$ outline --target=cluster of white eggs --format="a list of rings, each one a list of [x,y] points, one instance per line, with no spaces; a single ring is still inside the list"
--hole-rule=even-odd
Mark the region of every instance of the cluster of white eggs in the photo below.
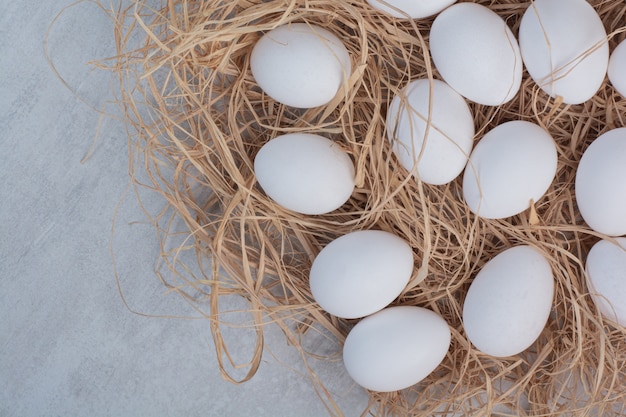
[[[442,80],[414,79],[391,100],[385,126],[394,153],[402,165],[424,183],[443,186],[463,173],[463,197],[470,210],[483,218],[498,219],[517,215],[542,198],[553,182],[557,169],[557,147],[549,132],[535,123],[518,120],[505,122],[485,134],[474,148],[474,120],[466,100],[491,107],[513,100],[521,87],[523,64],[536,84],[549,95],[569,104],[579,104],[594,96],[607,74],[614,88],[626,98],[626,40],[614,50],[609,60],[607,34],[598,15],[585,0],[534,0],[524,14],[519,29],[519,43],[504,20],[486,6],[450,0],[367,0],[370,5],[397,18],[417,19],[438,14],[430,29],[430,53]],[[343,235],[324,247],[315,259],[310,272],[311,293],[320,307],[339,318],[360,319],[347,336],[343,349],[345,369],[361,386],[378,392],[404,389],[422,380],[440,364],[449,349],[451,334],[447,323],[435,312],[415,306],[387,307],[404,291],[414,271],[413,250],[406,241],[386,231],[366,230]],[[555,286],[550,263],[538,250],[526,245],[509,248],[487,262],[472,282],[464,302],[463,323],[468,338],[477,349],[492,356],[507,357],[524,351],[537,339],[549,318]],[[340,38],[326,29],[306,23],[291,23],[264,33],[253,49],[250,62],[252,74],[263,91],[278,102],[298,109],[328,105],[347,84],[352,72],[350,56]],[[330,139],[313,133],[291,133],[271,139],[260,150],[253,161],[256,178],[267,195],[284,208],[307,215],[329,213],[347,202],[355,188],[352,158]],[[626,235],[626,128],[618,128],[599,136],[583,154],[576,175],[576,199],[584,219],[592,229],[610,236]],[[618,281],[626,271],[626,238],[600,241],[588,255],[589,282],[600,310],[608,317],[626,326],[626,283]]]

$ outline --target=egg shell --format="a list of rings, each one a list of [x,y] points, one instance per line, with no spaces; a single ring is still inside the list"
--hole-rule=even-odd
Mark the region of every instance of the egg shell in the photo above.
[[[504,20],[487,7],[473,3],[458,3],[447,8],[435,18],[430,31],[430,50],[434,64],[445,82],[466,98],[477,103],[485,105],[499,105],[510,101],[520,89],[522,77],[522,61],[517,40]]]
[[[515,355],[527,349],[538,337],[545,326],[551,310],[554,288],[554,281],[550,264],[540,252],[529,246],[524,245],[513,247],[503,251],[487,262],[473,280],[465,299],[463,309],[463,323],[466,334],[474,346],[482,352],[495,357],[503,357]]]
[[[446,184],[456,178],[462,171],[466,164],[473,146],[474,126],[472,114],[465,100],[443,81],[433,80],[432,90],[428,79],[420,79],[411,82],[392,100],[387,113],[387,135],[393,146],[394,151],[401,163],[408,171],[412,171],[417,160],[417,170],[413,173],[425,183],[436,185]],[[430,125],[428,124],[430,110]]]
[[[346,370],[353,380],[363,387],[372,391],[387,392],[405,389],[421,381],[436,369],[445,357],[450,345],[451,335],[449,327],[442,317],[428,309],[412,306],[398,306],[384,309],[363,319],[352,328],[347,337],[343,349],[343,359]]]
[[[519,42],[523,60],[529,74],[539,87],[552,97],[561,96],[565,104],[580,104],[591,98],[598,90],[604,81],[609,57],[606,31],[599,16],[592,6],[586,0],[534,0],[522,17],[519,30]]]
[[[350,197],[354,189],[354,166],[348,154],[332,141],[319,135],[303,133],[295,133],[279,136],[269,141],[260,149],[254,160],[254,171],[259,184],[266,194],[277,203],[285,208],[299,213],[312,215],[328,213],[342,206]]]
[[[611,83],[617,92],[626,98],[626,39],[621,41],[611,54],[608,66],[608,77]]]
[[[593,246],[588,254],[586,262],[586,279],[593,300],[600,311],[607,319],[626,327],[626,238],[616,238],[616,243],[604,239],[599,241]]]
[[[584,152],[577,168],[575,183],[575,192],[577,204],[581,215],[589,227],[598,232],[611,236],[620,236],[626,234],[626,128],[618,128],[606,132],[594,140]]]
[[[292,23],[274,28],[259,39],[251,52],[250,61],[251,70],[254,78],[263,91],[275,100],[286,105],[299,108],[311,108],[324,105],[331,101],[351,72],[351,63],[349,54],[344,44],[335,34],[321,27],[304,23]]]
[[[409,244],[401,238],[391,233],[379,230],[364,230],[349,233],[334,240],[324,247],[314,260],[310,273],[309,282],[313,297],[324,310],[336,316],[344,318],[360,318],[380,310],[385,307],[401,294],[411,277],[414,265],[413,251]]]
[[[493,219],[506,218],[520,213],[528,208],[531,200],[537,202],[545,194],[554,178],[557,167],[557,153],[556,146],[550,134],[536,124],[524,121],[510,121],[497,126],[486,134],[474,148],[465,169],[463,181],[463,194],[465,201],[472,212],[484,218]]]
[[[378,0],[367,0],[368,3],[375,8],[387,14],[397,18],[407,18],[418,19],[428,17],[438,13],[450,5],[456,2],[456,0],[386,0],[382,1]]]

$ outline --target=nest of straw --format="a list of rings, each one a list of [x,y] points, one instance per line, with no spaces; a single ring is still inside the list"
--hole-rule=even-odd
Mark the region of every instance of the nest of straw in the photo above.
[[[626,125],[626,101],[606,82],[593,98],[582,105],[565,105],[545,95],[526,74],[519,94],[505,106],[489,107],[471,103],[477,139],[497,125],[510,120],[527,120],[546,128],[557,142],[559,158],[557,175],[546,195],[531,210],[504,220],[484,220],[470,213],[461,196],[461,178],[445,186],[432,186],[419,182],[396,161],[385,135],[384,115],[392,97],[414,78],[440,78],[429,57],[428,36],[432,19],[398,20],[379,13],[360,0],[171,0],[154,9],[141,2],[114,12],[118,53],[113,66],[122,86],[121,102],[131,131],[132,164],[142,164],[149,176],[148,187],[161,193],[186,226],[186,248],[196,253],[200,273],[190,274],[187,266],[177,260],[178,251],[163,253],[173,274],[163,282],[195,303],[209,303],[214,341],[219,353],[228,352],[220,331],[218,299],[228,293],[244,296],[255,320],[257,340],[248,378],[253,377],[262,356],[264,323],[280,324],[289,342],[299,347],[300,336],[311,329],[321,329],[340,346],[354,321],[332,317],[316,306],[308,287],[308,271],[317,253],[334,238],[359,229],[386,229],[406,240],[413,247],[416,263],[412,280],[394,304],[423,306],[440,314],[450,325],[453,340],[447,355],[435,372],[411,389],[392,393],[371,393],[367,412],[378,415],[626,415],[626,330],[604,321],[592,302],[584,277],[584,262],[589,248],[602,237],[585,226],[576,208],[573,186],[577,164],[584,150],[600,133]],[[476,351],[468,342],[461,323],[462,302],[473,277],[487,261],[506,248],[526,243],[542,251],[552,264],[556,286],[552,313],[544,332],[526,352],[510,358],[493,358]],[[341,38],[352,56],[353,74],[331,104],[317,108],[299,111],[279,104],[259,90],[249,70],[250,51],[263,32],[290,22],[307,22],[327,28]],[[305,216],[281,208],[264,194],[254,178],[253,160],[260,147],[273,137],[290,132],[313,132],[334,139],[355,161],[357,186],[351,199],[338,210],[325,215]],[[611,51],[626,35],[626,2],[619,0],[591,0],[607,29]],[[512,0],[477,0],[503,17],[515,34],[528,3]],[[331,414],[342,414],[320,380],[311,378]],[[138,29],[143,41],[139,47],[128,46]],[[164,227],[160,236],[167,240],[170,231]]]

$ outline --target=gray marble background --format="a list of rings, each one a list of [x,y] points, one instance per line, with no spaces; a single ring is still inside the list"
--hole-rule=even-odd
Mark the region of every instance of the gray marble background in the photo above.
[[[135,195],[127,192],[129,184],[127,137],[124,124],[111,117],[102,118],[93,108],[113,113],[111,75],[86,64],[114,54],[112,23],[93,3],[84,1],[62,13],[51,28],[54,19],[71,1],[0,0],[0,416],[320,416],[329,415],[311,385],[298,354],[275,327],[266,327],[267,346],[260,369],[251,381],[237,386],[221,379],[207,321],[149,317],[133,313],[124,305],[115,279],[116,273],[130,309],[149,315],[191,316],[195,313],[179,296],[167,293],[154,272],[160,249],[154,228],[148,224]],[[352,384],[339,361],[318,363],[316,368],[346,415],[359,415],[368,400],[362,390]],[[243,363],[252,353],[253,333],[224,329],[235,358]],[[165,204],[157,195],[142,192],[142,200],[150,214],[158,212]],[[333,349],[311,335],[310,347],[325,352]],[[48,52],[60,76],[55,74],[43,51],[49,27]],[[240,299],[227,299],[222,306],[225,310],[241,307]],[[233,313],[234,322],[246,320]],[[60,77],[74,90],[66,88]]]

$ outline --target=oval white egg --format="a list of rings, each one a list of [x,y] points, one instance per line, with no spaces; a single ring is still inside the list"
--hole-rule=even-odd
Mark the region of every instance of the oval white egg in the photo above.
[[[525,350],[537,339],[545,326],[551,310],[554,290],[554,281],[550,264],[546,258],[534,248],[525,245],[510,248],[500,253],[486,263],[472,282],[465,299],[463,309],[463,325],[469,339],[478,350],[491,356],[500,357],[512,356]]]
[[[272,30],[263,35],[255,45],[251,53],[250,64],[253,77],[264,92],[277,101],[286,105],[299,108],[311,108],[327,104],[333,99],[342,84],[351,74],[351,63],[349,54],[345,46],[339,38],[331,32],[321,27],[304,23],[291,23]]]
[[[519,30],[519,42],[523,60],[529,74],[539,87],[552,97],[561,96],[565,104],[579,104],[588,100],[597,92],[604,80],[608,63],[608,45],[606,41],[607,35],[601,20],[594,8],[585,0],[534,0],[522,17]]]
[[[448,7],[435,18],[430,31],[430,50],[434,64],[445,82],[466,98],[477,103],[485,105],[499,105],[510,101],[517,93],[521,85],[522,75],[522,61],[517,40],[504,20],[487,7],[473,3],[460,3]]]
[[[315,259],[310,272],[310,286],[314,300],[326,311],[341,318],[360,318],[371,314],[384,308],[400,295],[412,276],[414,262],[412,249],[406,241],[391,233],[378,230],[364,230],[346,234],[334,240],[322,249]]]
[[[392,16],[398,18],[405,18],[418,19],[428,17],[438,13],[450,5],[456,2],[456,0],[377,0],[367,0],[368,3],[375,8]]]
[[[617,244],[607,240],[600,240],[591,248],[586,261],[586,278],[593,301],[604,316],[622,326],[626,326],[626,238],[616,238]]]
[[[575,183],[575,192],[577,204],[580,212],[587,225],[597,232],[612,236],[626,235],[626,128],[617,128],[604,133],[594,140],[584,152],[577,168]]]
[[[450,330],[445,320],[432,311],[424,308],[411,306],[399,306],[387,308],[363,319],[352,328],[347,337],[343,349],[343,359],[346,370],[353,380],[363,387],[372,391],[387,392],[405,389],[419,382],[435,370],[447,353],[450,345],[451,335]]]
[[[622,40],[611,54],[608,66],[608,77],[615,90],[625,98],[626,98],[626,40]]]
[[[502,124],[489,131],[477,144],[471,154],[464,173],[463,184],[463,195],[466,203],[472,212],[484,218],[495,219],[509,217],[520,213],[530,207],[531,200],[537,202],[547,191],[556,174],[557,164],[557,153],[556,146],[550,134],[537,125],[524,121],[511,121]]]
[[[474,128],[473,117],[465,100],[443,81],[433,80],[432,91],[429,79],[420,79],[410,83],[392,100],[387,113],[386,126],[388,139],[392,142],[393,149],[400,162],[408,171],[412,171],[417,162],[417,170],[413,173],[425,183],[436,185],[446,184],[456,178],[462,171],[466,164],[473,145]]]
[[[300,133],[281,135],[269,141],[260,149],[254,160],[254,171],[259,184],[266,194],[277,203],[285,208],[299,213],[312,215],[328,213],[342,206],[350,197],[354,189],[354,168],[351,158],[336,143],[319,135]]]

